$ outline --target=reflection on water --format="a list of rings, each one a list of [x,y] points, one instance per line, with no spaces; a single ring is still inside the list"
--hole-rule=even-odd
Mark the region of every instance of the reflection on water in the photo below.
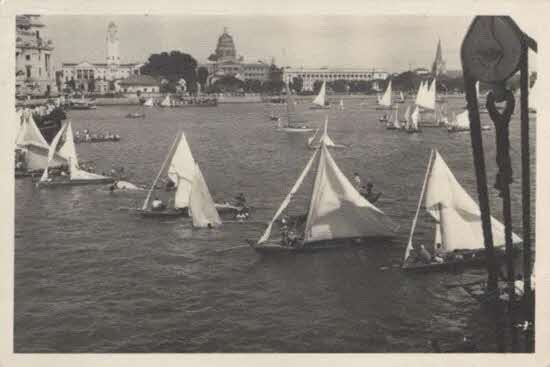
[[[459,288],[448,289],[445,285],[484,277],[483,271],[469,271],[463,274],[404,274],[399,269],[431,147],[438,149],[459,181],[473,197],[477,198],[468,133],[450,135],[443,129],[426,129],[419,135],[388,131],[378,121],[379,111],[347,101],[345,111],[308,111],[306,105],[298,105],[313,124],[322,124],[327,113],[330,121],[329,132],[334,141],[352,148],[333,152],[334,159],[348,178],[356,171],[384,194],[376,205],[401,226],[397,237],[392,241],[331,251],[263,259],[246,246],[245,239],[258,239],[265,227],[258,223],[228,223],[216,230],[193,229],[187,219],[158,220],[137,218],[118,208],[141,206],[146,192],[110,193],[99,186],[37,190],[28,179],[16,180],[15,303],[15,352],[429,352],[428,340],[437,338],[444,349],[449,349],[467,332],[492,351],[492,326],[481,321],[487,314]],[[305,145],[308,134],[276,133],[261,104],[223,105],[216,108],[147,109],[145,119],[124,119],[125,114],[141,109],[134,107],[99,107],[94,111],[69,111],[74,129],[115,132],[122,136],[121,143],[83,144],[76,146],[81,160],[95,160],[98,172],[109,171],[113,165],[124,166],[132,183],[149,186],[178,130],[183,129],[216,202],[230,199],[243,191],[254,208],[253,221],[268,222],[312,154]],[[512,160],[517,178],[512,187],[514,208],[520,208],[519,115],[515,115],[511,124]],[[493,181],[496,172],[493,132],[484,133],[489,182]],[[414,237],[419,241],[432,242],[433,231],[428,221],[420,221]],[[308,188],[298,192],[292,211],[302,213],[306,210]],[[491,190],[492,214],[502,218],[496,191]],[[521,234],[520,215],[517,209],[513,217],[516,233]],[[456,111],[465,103],[459,99],[450,102]],[[312,176],[303,185],[311,188]]]

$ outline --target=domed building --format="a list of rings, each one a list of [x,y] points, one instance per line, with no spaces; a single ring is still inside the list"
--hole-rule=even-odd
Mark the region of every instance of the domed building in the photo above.
[[[233,38],[228,32],[227,27],[225,27],[222,34],[218,37],[218,41],[214,53],[209,57],[207,62],[201,65],[207,69],[209,74],[207,81],[207,85],[211,85],[224,76],[232,76],[243,81],[249,79],[264,81],[269,79],[270,64],[266,62],[260,61],[249,63],[244,62],[244,58],[237,55],[235,43]]]

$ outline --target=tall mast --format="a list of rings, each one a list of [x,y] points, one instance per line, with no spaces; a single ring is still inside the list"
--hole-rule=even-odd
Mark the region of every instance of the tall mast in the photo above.
[[[181,138],[181,131],[176,137],[158,173],[149,190],[146,198],[142,207],[142,210],[146,210],[155,187],[161,175],[164,170],[167,163],[173,155],[175,148],[177,144]]]
[[[406,250],[404,258],[404,262],[408,257],[409,253],[412,248],[412,239],[417,222],[418,216],[420,211],[421,205],[425,191],[427,182],[431,168],[432,161],[434,156],[434,148],[431,151],[430,157],[425,175],[421,192],[416,211],[411,228]]]

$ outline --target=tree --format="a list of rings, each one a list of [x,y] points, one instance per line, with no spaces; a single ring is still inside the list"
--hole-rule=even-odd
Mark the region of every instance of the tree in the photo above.
[[[336,93],[344,93],[348,91],[348,83],[347,81],[342,79],[339,79],[329,83],[330,88]]]
[[[208,92],[211,93],[237,92],[245,89],[245,82],[235,77],[230,75],[226,75],[217,80],[208,88]]]
[[[177,82],[183,78],[186,82],[191,92],[193,92],[196,87],[197,76],[196,74],[197,62],[191,55],[177,51],[171,51],[170,53],[166,52],[151,55],[146,63],[141,67],[141,74],[166,78],[170,83]]]
[[[254,79],[246,79],[245,82],[244,88],[245,92],[252,93],[260,93],[262,90],[262,84],[260,80]]]
[[[207,80],[209,75],[207,68],[201,66],[201,67],[198,68],[197,73],[197,77],[198,81],[203,89],[206,87]]]
[[[302,91],[303,87],[303,79],[300,77],[294,77],[291,82],[290,84],[290,88],[292,89],[298,94]]]

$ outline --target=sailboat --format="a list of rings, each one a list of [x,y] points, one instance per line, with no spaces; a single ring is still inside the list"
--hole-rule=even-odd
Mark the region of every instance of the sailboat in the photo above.
[[[399,94],[399,99],[395,102],[401,104],[405,103],[405,98],[402,91],[400,91]]]
[[[143,106],[148,107],[154,107],[154,102],[153,98],[150,98],[146,100],[143,104]]]
[[[50,146],[46,141],[35,122],[30,111],[17,111],[16,123],[18,124],[18,132],[16,138],[16,142],[15,149],[17,153],[21,158],[23,165],[22,169],[16,171],[16,177],[29,176],[33,172],[42,172],[50,163],[50,167],[58,167],[67,165],[67,160],[57,153],[54,153],[49,163],[48,161]]]
[[[290,91],[288,83],[286,83],[286,95],[287,101],[286,105],[287,111],[287,123],[285,127],[281,123],[281,118],[277,119],[277,131],[294,132],[309,132],[313,131],[313,128],[308,127],[305,120],[302,115],[297,113],[294,98]]]
[[[421,131],[418,124],[420,112],[419,113],[419,108],[420,107],[416,106],[413,112],[410,116],[410,122],[407,123],[407,127],[406,131],[411,134],[413,133],[417,133],[421,132]]]
[[[170,95],[166,95],[162,102],[160,104],[161,107],[172,107],[173,105],[170,98]]]
[[[381,99],[379,97],[378,104],[382,107],[377,107],[377,109],[379,109],[386,110],[391,109],[392,103],[392,81],[390,80],[388,84],[385,92]]]
[[[468,111],[467,109],[456,116],[454,120],[449,123],[447,128],[449,133],[470,131],[470,123]],[[492,129],[489,125],[482,125],[481,130],[487,131]]]
[[[406,126],[407,121],[410,121],[410,111],[411,105],[407,105],[407,107],[404,114],[403,115],[401,119],[399,119],[399,123],[400,122],[406,125],[401,126],[403,127],[401,128],[405,128],[408,126]]]
[[[312,251],[329,248],[340,248],[348,243],[352,239],[375,238],[379,239],[393,237],[397,228],[395,224],[379,209],[362,196],[345,176],[334,161],[325,143],[321,142],[320,146],[313,154],[302,172],[270,222],[264,233],[258,241],[248,241],[251,246],[260,253],[306,251]],[[283,216],[284,221],[279,219],[302,184],[305,178],[311,169],[318,155],[317,169],[309,202],[307,215],[290,218],[294,223],[288,223],[292,231],[287,228],[285,216]],[[282,234],[282,239],[270,239],[275,226]]]
[[[401,129],[401,125],[398,118],[398,114],[399,108],[398,110],[398,105],[396,104],[395,114],[394,117],[393,122],[389,122],[389,120],[386,125],[386,129],[391,130],[396,130]]]
[[[37,185],[39,187],[62,186],[67,186],[82,185],[110,183],[115,182],[113,178],[85,171],[80,169],[76,152],[71,122],[65,122],[60,130],[54,138],[48,152],[48,161],[43,173]],[[51,177],[49,175],[48,169],[52,167],[56,153],[63,157],[67,160],[69,168],[69,176]]]
[[[426,270],[446,268],[453,268],[459,265],[465,265],[484,264],[486,260],[484,256],[484,240],[481,221],[481,215],[479,207],[466,191],[461,186],[437,150],[432,149],[429,160],[415,215],[412,224],[403,262],[403,270]],[[425,247],[418,244],[413,245],[413,237],[421,207],[424,207],[434,223],[434,244]],[[494,244],[498,255],[503,255],[502,247],[505,243],[504,225],[494,218],[490,218]],[[523,240],[513,233],[513,244],[519,244]],[[422,259],[422,253],[435,256]]]
[[[436,88],[437,82],[435,78],[429,84],[427,80],[425,84],[422,84],[417,95],[416,105],[422,109],[418,112],[425,114],[433,114],[433,122],[423,122],[422,125],[424,127],[436,127],[441,126],[442,119],[442,115],[441,106],[439,106],[439,114],[438,111],[438,106],[436,103]]]
[[[344,103],[343,99],[340,99],[340,101],[339,106],[341,111],[345,110],[344,109]]]
[[[319,130],[317,129],[312,137],[308,138],[308,147],[311,149],[315,149],[319,148],[321,144],[323,144],[330,148],[347,148],[346,145],[335,144],[329,136],[328,133],[328,117],[326,117],[323,132],[315,144],[315,139]]]
[[[176,137],[162,165],[149,190],[141,208],[129,210],[139,214],[144,217],[170,217],[189,216],[193,218],[193,226],[200,227],[215,226],[221,224],[218,212],[224,211],[236,211],[240,209],[227,204],[215,204],[213,201],[199,166],[193,157],[184,133],[180,132]],[[171,200],[168,207],[160,209],[152,208],[151,201],[159,180],[163,173],[167,175],[174,184],[176,190],[170,191]]]
[[[326,99],[326,83],[324,80],[323,83],[318,94],[314,100],[313,101],[313,106],[310,107],[310,109],[329,109],[330,107]]]

